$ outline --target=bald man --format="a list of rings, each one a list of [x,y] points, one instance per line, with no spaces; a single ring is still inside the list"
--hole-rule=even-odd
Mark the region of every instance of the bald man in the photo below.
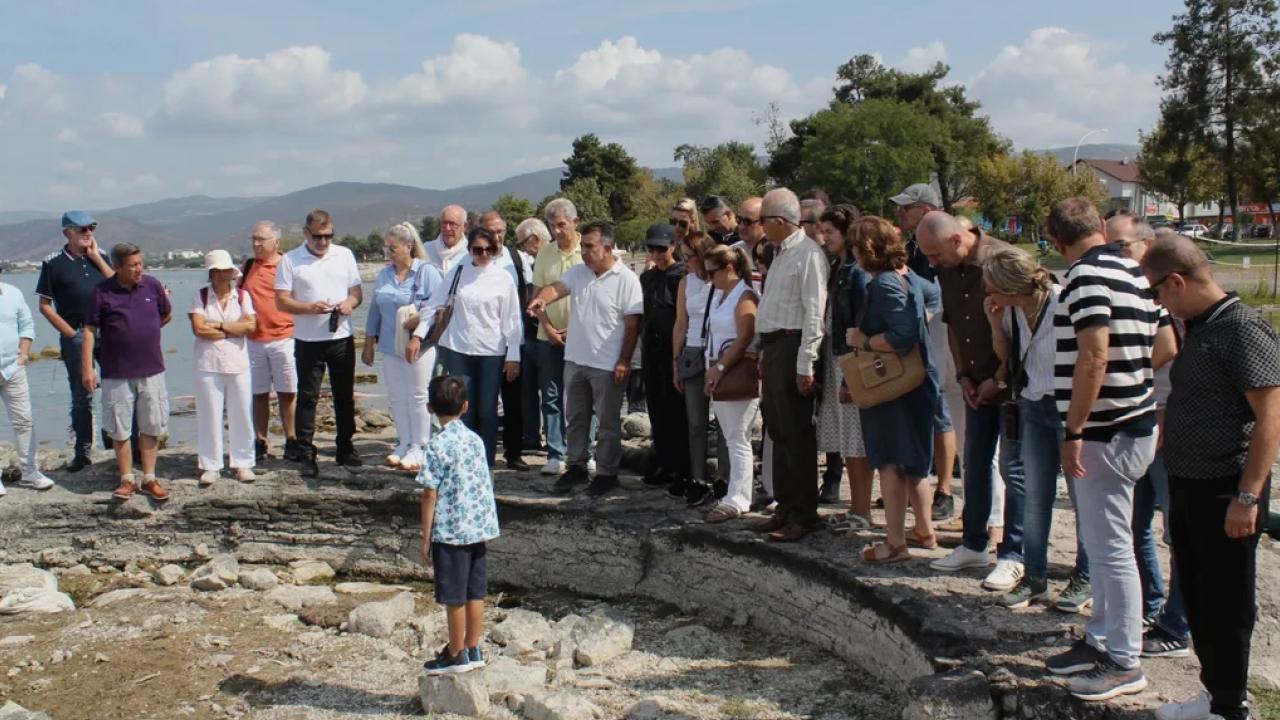
[[[745,249],[749,258],[753,257],[755,247],[764,237],[763,226],[760,221],[762,197],[749,197],[740,204],[737,219],[737,233],[739,240],[735,246]]]
[[[459,205],[449,205],[442,209],[439,219],[440,232],[437,238],[426,243],[427,262],[433,265],[445,276],[456,264],[467,257],[466,244],[463,240],[467,222],[467,211]]]

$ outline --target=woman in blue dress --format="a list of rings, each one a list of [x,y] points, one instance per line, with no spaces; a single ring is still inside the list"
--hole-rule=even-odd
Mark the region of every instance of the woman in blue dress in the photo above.
[[[927,283],[906,268],[906,245],[897,228],[882,218],[866,215],[856,223],[851,233],[853,251],[863,269],[873,276],[867,286],[865,309],[857,327],[847,331],[847,344],[852,348],[905,355],[917,347],[927,369],[925,381],[901,397],[861,411],[861,422],[869,463],[878,470],[886,514],[887,541],[866,547],[861,554],[865,562],[877,564],[903,561],[910,558],[905,522],[908,503],[915,508],[916,525],[911,534],[916,545],[937,546],[931,520],[932,487],[928,481],[933,452],[933,419],[937,401],[938,375],[929,354]]]

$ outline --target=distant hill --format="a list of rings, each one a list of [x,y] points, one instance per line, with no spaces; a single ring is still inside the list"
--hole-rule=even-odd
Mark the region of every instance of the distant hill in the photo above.
[[[153,251],[187,248],[209,248],[247,242],[248,231],[256,221],[271,220],[282,227],[286,235],[299,235],[305,215],[314,208],[324,208],[334,215],[337,233],[364,235],[406,220],[416,223],[424,216],[438,213],[446,204],[459,204],[469,209],[489,208],[500,196],[508,193],[537,202],[558,191],[563,169],[551,168],[492,182],[439,190],[384,183],[334,182],[274,197],[249,198],[245,197],[216,198],[205,196],[179,197],[115,209],[91,211],[99,224],[98,240],[105,246],[126,240]],[[54,214],[25,211],[0,213],[0,258],[15,260],[39,257],[59,247],[63,241]],[[653,170],[657,177],[681,181],[681,169],[672,167]]]

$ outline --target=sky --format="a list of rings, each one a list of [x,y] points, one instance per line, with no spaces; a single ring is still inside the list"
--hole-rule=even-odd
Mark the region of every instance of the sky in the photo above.
[[[556,166],[568,155],[573,137],[589,132],[622,145],[645,166],[669,166],[678,144],[712,145],[732,139],[762,145],[766,107],[776,102],[784,119],[805,116],[829,103],[836,67],[857,54],[871,53],[892,67],[920,71],[941,60],[1017,148],[1072,146],[1091,129],[1090,142],[1133,142],[1156,121],[1166,49],[1151,42],[1181,8],[1179,0],[957,3],[926,0],[900,4],[871,0],[514,0],[333,2],[313,0],[143,1],[4,0],[0,13],[0,211],[105,208],[186,195],[271,196],[341,179],[448,188]]]

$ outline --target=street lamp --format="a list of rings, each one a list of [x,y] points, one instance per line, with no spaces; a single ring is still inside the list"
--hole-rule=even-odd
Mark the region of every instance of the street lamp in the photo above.
[[[1095,129],[1087,132],[1080,138],[1075,147],[1073,154],[1072,171],[1072,175],[1076,176],[1076,166],[1078,159],[1079,148],[1088,137],[1094,134],[1104,134],[1110,131],[1107,129]]]

